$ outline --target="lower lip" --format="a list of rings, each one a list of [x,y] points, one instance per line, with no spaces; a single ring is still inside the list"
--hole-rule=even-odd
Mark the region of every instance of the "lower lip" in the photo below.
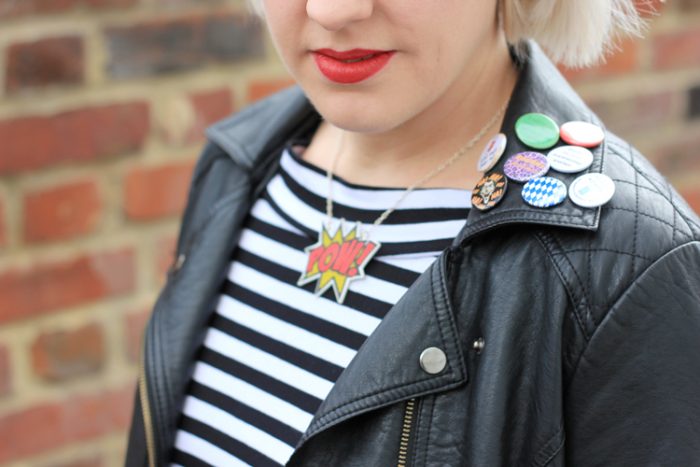
[[[335,59],[331,57],[317,53],[313,53],[314,59],[320,72],[330,80],[337,83],[346,84],[358,83],[367,79],[380,71],[389,61],[395,52],[391,51],[377,54],[368,59],[350,63]]]

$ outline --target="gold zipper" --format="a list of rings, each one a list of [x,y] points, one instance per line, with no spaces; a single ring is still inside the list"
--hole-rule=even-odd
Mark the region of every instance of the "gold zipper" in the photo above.
[[[145,348],[142,352],[142,357],[140,361],[139,390],[146,440],[149,467],[156,467],[156,458],[155,447],[151,414],[146,381],[145,362]]]
[[[398,467],[404,467],[407,465],[408,457],[408,451],[411,431],[413,423],[413,418],[415,409],[416,399],[407,400],[404,416],[399,448],[398,461]]]

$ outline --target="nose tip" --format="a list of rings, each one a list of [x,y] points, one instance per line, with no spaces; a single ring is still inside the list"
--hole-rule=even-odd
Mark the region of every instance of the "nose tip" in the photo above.
[[[340,30],[348,24],[370,18],[373,12],[373,0],[307,0],[306,11],[309,18],[315,21],[327,30],[334,31]]]

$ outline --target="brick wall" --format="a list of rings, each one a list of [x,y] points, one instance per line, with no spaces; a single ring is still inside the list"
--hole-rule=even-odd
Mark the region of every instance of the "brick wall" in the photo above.
[[[700,213],[700,0],[668,0],[665,4],[658,0],[637,0],[641,10],[650,21],[650,27],[644,40],[625,40],[604,65],[589,70],[563,71],[584,98],[606,123],[608,127],[638,147],[683,194],[696,211]]]
[[[0,355],[0,466],[121,466],[136,374],[142,328],[171,261],[178,222],[193,164],[202,142],[202,130],[210,123],[289,83],[260,25],[247,19],[242,1],[216,0],[0,0]],[[565,71],[583,95],[615,130],[642,148],[700,211],[700,0],[675,0],[663,7],[644,41],[630,41],[602,67],[585,71]]]

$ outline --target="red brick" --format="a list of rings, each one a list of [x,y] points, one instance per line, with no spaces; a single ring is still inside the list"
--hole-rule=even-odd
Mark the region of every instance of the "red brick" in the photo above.
[[[655,38],[653,44],[653,64],[655,68],[660,69],[680,68],[691,67],[700,65],[700,28],[693,29],[660,35]]]
[[[679,11],[691,13],[700,11],[700,3],[696,0],[675,0],[673,4],[681,10]]]
[[[46,453],[54,449],[86,441],[109,434],[122,432],[127,429],[131,418],[134,390],[134,385],[130,384],[123,388],[96,394],[77,394],[63,400],[44,403],[33,407],[5,415],[0,418],[0,464],[7,463],[31,456]]]
[[[641,16],[647,18],[658,16],[660,13],[665,3],[665,0],[635,0],[636,7]]]
[[[688,131],[668,141],[658,144],[650,155],[650,159],[663,174],[670,177],[677,176],[686,176],[692,173],[697,173],[700,177],[700,159],[698,156],[698,149],[700,146],[700,132],[694,131]]]
[[[124,205],[125,211],[128,217],[135,220],[150,220],[178,214],[183,210],[194,165],[193,160],[185,163],[167,165],[158,167],[137,168],[128,173],[125,180]]]
[[[7,224],[5,218],[5,207],[4,203],[2,199],[0,199],[0,247],[7,245],[7,237],[6,226]]]
[[[84,80],[84,46],[82,38],[75,36],[63,36],[46,38],[31,42],[15,43],[8,48],[6,59],[6,89],[9,94],[25,89],[53,85],[74,85],[81,84]]]
[[[60,262],[38,263],[26,268],[11,268],[0,272],[0,324],[29,318],[67,307],[75,306],[114,296],[122,295],[134,290],[135,282],[135,259],[133,250],[125,248],[120,250],[81,255],[73,259]]]
[[[123,8],[138,4],[139,0],[0,0],[0,19],[29,15],[46,14],[55,14],[67,12],[80,7],[85,7],[97,10],[109,8]]]
[[[263,81],[254,81],[248,86],[247,99],[249,103],[255,101],[259,100],[294,84],[294,81],[290,78],[284,78],[282,79]]]
[[[51,382],[62,381],[81,376],[97,373],[103,366],[105,359],[105,343],[102,329],[98,324],[92,323],[76,329],[44,332],[37,337],[31,347],[32,363],[34,371],[40,378]]]
[[[5,345],[0,345],[0,397],[6,396],[12,393],[12,376],[10,360],[10,355],[9,350]]]
[[[249,16],[242,14],[227,14],[214,13],[205,15],[189,15],[178,18],[159,19],[123,26],[107,28],[104,32],[108,56],[107,73],[114,78],[129,78],[167,74],[200,68],[213,63],[233,63],[255,59],[263,59],[265,55],[263,27],[259,21],[251,21]]]
[[[26,241],[31,242],[65,239],[92,232],[97,225],[100,218],[102,205],[97,185],[94,181],[84,180],[29,193],[24,199],[24,237]]]
[[[140,0],[83,0],[83,3],[89,7],[97,10],[104,9],[109,9],[124,8],[132,6],[138,4]]]
[[[619,43],[619,49],[616,49],[606,56],[605,62],[589,68],[573,69],[569,69],[562,66],[558,67],[569,81],[575,82],[587,79],[623,75],[631,72],[637,69],[639,65],[640,45],[637,39],[629,39]]]
[[[658,93],[642,94],[608,100],[597,99],[593,98],[589,101],[589,105],[601,118],[610,129],[619,134],[625,135],[654,129],[669,122],[675,112],[674,105],[677,94],[671,91],[663,91]]]
[[[3,143],[0,161],[0,174],[19,173],[70,162],[86,162],[137,151],[142,148],[149,132],[149,108],[146,102],[129,102],[116,104],[84,108],[46,116],[28,116],[4,120],[0,120],[0,139]]]
[[[81,0],[0,0],[0,19],[17,16],[38,13],[55,13],[67,11],[79,4]]]
[[[77,458],[73,460],[65,462],[57,463],[51,463],[43,465],[42,467],[101,467],[105,465],[105,461],[99,457],[93,457],[87,457]]]
[[[127,315],[124,322],[126,339],[126,354],[127,358],[130,362],[135,363],[139,360],[141,354],[142,340],[144,331],[151,314],[149,310],[142,310],[144,311],[133,312]]]
[[[700,189],[690,189],[686,190],[682,190],[681,194],[697,214],[700,215]]]
[[[207,127],[213,123],[230,115],[234,109],[233,97],[231,91],[227,89],[221,89],[210,91],[197,93],[190,96],[190,102],[194,112],[195,120],[187,135],[187,142],[191,143],[204,140],[205,136],[204,132]]]

